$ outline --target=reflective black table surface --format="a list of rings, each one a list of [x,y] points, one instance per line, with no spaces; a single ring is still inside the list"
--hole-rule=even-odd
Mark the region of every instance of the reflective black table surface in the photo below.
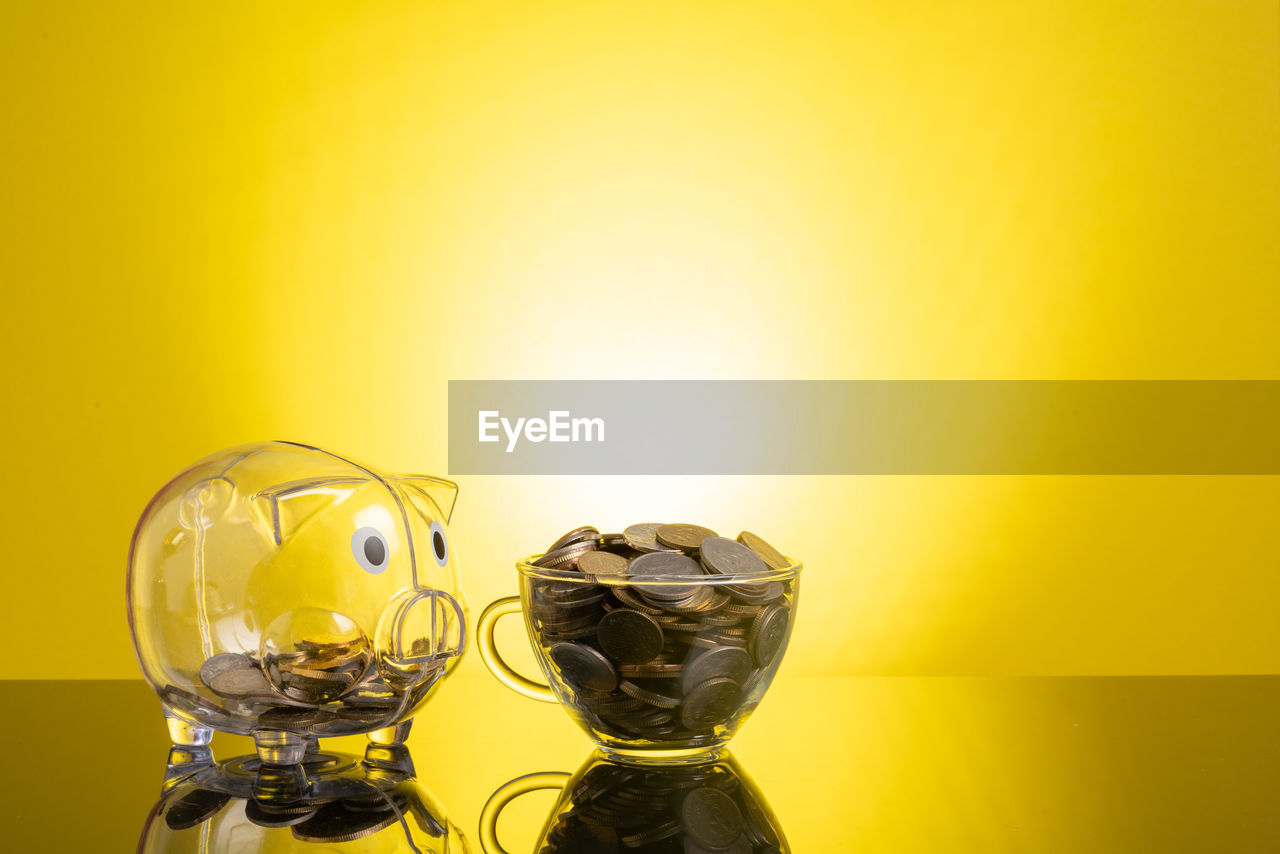
[[[996,679],[908,678],[884,679],[786,678],[785,673],[731,746],[735,764],[754,780],[793,852],[1280,852],[1280,677],[1058,678]],[[142,681],[0,681],[6,763],[1,851],[135,851],[162,789],[169,746],[157,699]],[[538,771],[573,771],[590,758],[591,746],[559,708],[518,698],[481,674],[463,671],[418,716],[408,741],[418,784],[431,795],[428,820],[450,821],[479,852],[478,816],[491,793],[508,780]],[[511,852],[531,851],[556,799],[552,790],[515,799],[498,822],[499,840]],[[194,850],[316,850],[414,850],[374,845],[374,836],[327,845],[291,837],[297,849],[254,841],[220,842],[208,833]],[[211,747],[218,761],[253,752],[248,738],[217,735]],[[321,744],[359,756],[364,740],[350,736]]]

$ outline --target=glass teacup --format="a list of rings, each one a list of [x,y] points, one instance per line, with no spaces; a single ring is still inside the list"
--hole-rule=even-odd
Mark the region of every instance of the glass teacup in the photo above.
[[[498,599],[483,612],[478,625],[482,658],[495,677],[516,691],[535,699],[559,703],[606,754],[628,762],[704,762],[726,744],[763,698],[782,661],[793,626],[798,598],[801,563],[786,558],[785,566],[747,574],[714,574],[686,555],[672,551],[644,554],[625,561],[626,545],[607,534],[543,555],[534,555],[517,562],[521,595]],[[499,655],[494,640],[494,626],[501,615],[523,611],[525,625],[547,685],[517,674]]]

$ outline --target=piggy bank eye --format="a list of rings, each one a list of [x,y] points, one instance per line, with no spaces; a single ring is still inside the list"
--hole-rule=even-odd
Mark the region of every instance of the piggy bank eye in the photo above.
[[[449,558],[449,545],[444,526],[437,522],[432,522],[430,530],[430,541],[432,553],[438,565],[447,566]]]
[[[352,553],[361,568],[371,573],[376,574],[383,572],[387,565],[389,552],[385,538],[375,527],[364,527],[357,530],[353,536],[351,542]]]

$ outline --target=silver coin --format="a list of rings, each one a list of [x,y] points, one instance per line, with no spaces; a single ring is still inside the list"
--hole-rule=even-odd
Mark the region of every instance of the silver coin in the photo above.
[[[200,680],[212,689],[212,680],[219,674],[233,670],[256,669],[257,665],[254,659],[245,654],[228,652],[217,654],[207,659],[200,669]]]
[[[723,723],[736,711],[741,703],[742,691],[738,684],[725,676],[704,682],[687,695],[680,709],[681,720],[687,728],[695,730],[707,730]]]
[[[727,590],[739,601],[750,604],[759,605],[771,603],[782,597],[785,592],[785,588],[782,582],[771,582],[764,585],[727,585]]]
[[[665,523],[639,523],[628,526],[624,530],[623,535],[627,544],[636,551],[647,552],[664,551],[668,549],[657,542],[656,535],[657,529]]]
[[[267,711],[259,716],[258,722],[262,727],[295,730],[304,730],[318,724],[324,724],[335,720],[337,716],[333,713],[322,709],[309,708],[279,707]]]
[[[611,591],[620,603],[630,608],[655,617],[662,616],[665,612],[659,607],[654,607],[636,593],[623,587],[619,587]]]
[[[728,595],[715,590],[712,585],[699,585],[693,586],[685,585],[683,589],[688,590],[690,594],[680,599],[671,598],[661,603],[661,607],[678,615],[687,615],[708,614],[719,610],[728,600]],[[650,599],[658,598],[650,595]]]
[[[611,691],[618,686],[618,677],[612,663],[602,654],[593,648],[580,643],[568,642],[561,642],[550,648],[549,655],[560,671],[565,681],[576,688],[604,691]]]
[[[637,665],[652,661],[663,649],[664,637],[660,624],[651,616],[629,609],[618,609],[610,612],[600,619],[596,628],[598,641],[603,652],[617,664]]]
[[[579,558],[584,554],[596,548],[596,540],[591,540],[575,543],[550,551],[533,561],[534,566],[546,568],[574,569]]]
[[[765,575],[768,571],[768,566],[765,561],[746,545],[730,539],[716,536],[704,539],[700,548],[700,559],[703,567],[714,573],[729,575]]]
[[[622,680],[619,685],[620,690],[628,695],[649,705],[663,709],[675,709],[682,703],[678,697],[673,697],[661,694],[630,680]],[[660,722],[664,722],[670,718],[664,716]]]
[[[703,575],[702,569],[696,561],[680,552],[663,552],[646,553],[631,561],[628,568],[628,575],[632,578],[666,578],[672,580],[699,576]],[[632,587],[646,595],[664,599],[679,599],[687,597],[690,593],[687,587],[678,584],[646,583],[642,581],[632,581]]]
[[[565,547],[585,541],[592,541],[598,538],[600,534],[599,530],[593,526],[587,525],[571,530],[559,538],[547,549],[547,553],[553,552]]]
[[[700,685],[715,678],[729,678],[740,686],[747,680],[753,669],[752,657],[746,650],[739,647],[716,644],[713,648],[687,662],[681,677],[681,683],[685,693],[690,693]]]
[[[246,698],[273,694],[273,689],[262,672],[256,668],[228,670],[218,674],[210,681],[209,687],[221,696],[235,698]]]
[[[767,606],[754,618],[749,632],[748,647],[757,664],[763,668],[773,660],[786,637],[789,625],[790,613],[787,609],[777,606]]]

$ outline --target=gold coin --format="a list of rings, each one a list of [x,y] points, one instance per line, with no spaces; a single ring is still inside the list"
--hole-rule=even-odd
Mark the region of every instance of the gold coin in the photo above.
[[[578,561],[578,571],[592,575],[617,576],[626,575],[629,563],[625,557],[611,552],[601,551],[590,551],[583,554]]]
[[[715,531],[701,526],[685,523],[676,523],[660,525],[655,532],[657,542],[661,545],[688,553],[697,552],[703,540],[717,535]]]
[[[774,569],[787,569],[791,563],[776,549],[762,538],[755,534],[747,531],[742,531],[735,540],[749,548],[759,556],[770,567]]]

